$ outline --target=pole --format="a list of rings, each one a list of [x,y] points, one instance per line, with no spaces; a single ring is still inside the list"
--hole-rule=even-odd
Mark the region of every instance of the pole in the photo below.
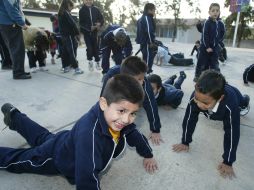
[[[240,16],[240,10],[237,14],[237,18],[236,21],[234,34],[233,43],[232,47],[235,47],[236,38],[238,29],[239,22]]]

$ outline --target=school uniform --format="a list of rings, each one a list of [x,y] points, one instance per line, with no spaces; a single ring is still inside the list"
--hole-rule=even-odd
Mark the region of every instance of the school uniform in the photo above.
[[[125,127],[120,133],[118,143],[115,142],[110,132],[102,111],[97,103],[84,115],[79,119],[72,129],[59,132],[57,134],[53,134],[30,119],[24,114],[17,112],[13,114],[11,128],[16,128],[17,132],[25,138],[31,146],[31,148],[23,148],[17,149],[2,147],[0,147],[0,169],[5,169],[11,172],[18,173],[32,173],[48,175],[56,175],[56,174],[65,176],[71,184],[76,184],[76,190],[82,190],[86,189],[93,190],[100,190],[100,184],[98,175],[108,167],[112,159],[121,155],[127,144],[132,147],[136,147],[136,150],[139,155],[145,158],[153,158],[152,150],[148,143],[147,138],[137,131],[135,124],[131,124]]]
[[[180,105],[184,94],[182,90],[181,91],[181,86],[184,80],[184,78],[180,76],[176,82],[174,83],[171,78],[163,83],[160,91],[155,97],[158,105],[169,105],[174,108],[176,108]]]
[[[62,61],[62,67],[65,68],[69,66],[71,66],[75,69],[78,68],[78,63],[76,59],[77,53],[78,43],[76,37],[77,36],[79,35],[79,31],[77,26],[72,16],[69,12],[65,10],[62,15],[58,15],[59,21],[59,28],[62,39],[62,51],[61,55]]]
[[[152,68],[155,55],[154,47],[153,49],[150,45],[155,43],[155,38],[156,26],[152,15],[144,13],[141,17],[137,22],[137,30],[136,43],[139,44],[140,44],[140,48],[142,53],[143,59],[147,64],[148,66],[148,73],[150,73],[153,71]]]
[[[220,71],[219,66],[218,58],[219,56],[219,52],[220,48],[219,47],[219,43],[224,39],[220,39],[225,35],[220,34],[222,25],[216,20],[216,21],[213,20],[209,17],[204,23],[201,39],[201,44],[199,49],[200,49],[196,68],[195,77],[199,77],[202,71],[209,69],[213,69],[219,71]],[[214,51],[209,53],[208,53],[206,50],[210,48]]]
[[[1,32],[0,35],[0,51],[1,59],[2,69],[11,69],[12,67],[12,62],[11,60],[9,51],[2,37]]]
[[[113,55],[113,59],[116,65],[120,65],[121,64],[123,59],[126,57],[130,56],[132,52],[132,46],[129,35],[127,35],[127,39],[125,44],[124,47],[119,46],[116,42],[114,38],[117,32],[121,30],[126,33],[125,29],[118,25],[109,25],[106,30],[103,31],[101,35],[101,39],[100,50],[102,54],[102,72],[103,74],[107,73],[110,67],[110,63],[109,62],[111,52],[112,50]]]
[[[245,69],[244,73],[243,74],[243,80],[246,85],[248,82],[248,81],[253,82],[254,82],[254,64],[253,64],[251,65]]]
[[[142,86],[144,90],[145,96],[144,103],[143,101],[143,106],[146,112],[148,120],[150,125],[150,129],[152,132],[159,133],[161,128],[160,117],[159,117],[157,104],[153,93],[152,87],[150,83],[147,78],[145,78]],[[116,65],[109,70],[105,76],[103,81],[103,85],[102,89],[101,94],[102,95],[104,88],[108,80],[112,77],[117,74],[120,74],[120,65]]]
[[[194,100],[194,92],[192,95],[186,110],[182,126],[183,127],[182,140],[182,144],[189,145],[192,141],[192,136],[194,132],[198,118],[199,114],[202,113],[209,119],[223,121],[224,137],[223,148],[224,146],[224,152],[222,156],[223,160],[223,163],[231,166],[236,159],[236,153],[240,136],[240,107],[246,106],[246,100],[239,91],[239,90],[234,87],[227,84],[225,87],[224,99],[217,103],[213,109],[204,111],[200,109],[197,105]],[[209,134],[207,137],[209,138]]]
[[[94,26],[99,22],[101,25],[101,27],[104,23],[104,19],[100,11],[97,7],[93,5],[89,7],[90,6],[83,5],[81,9],[79,11],[79,18],[80,30],[83,34],[87,49],[87,60],[91,61],[93,58],[94,57],[96,62],[99,62],[100,60],[99,56],[98,41],[98,32],[97,30],[91,31],[91,27]]]

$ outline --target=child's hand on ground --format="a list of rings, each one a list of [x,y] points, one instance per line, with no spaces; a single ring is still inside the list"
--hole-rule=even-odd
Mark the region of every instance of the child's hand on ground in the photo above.
[[[188,152],[189,150],[189,146],[182,144],[175,144],[171,147],[174,147],[172,148],[174,152],[182,152],[183,151]]]
[[[213,52],[213,49],[212,48],[208,48],[205,50],[209,53]]]
[[[227,165],[223,163],[220,163],[218,167],[218,171],[219,170],[221,176],[225,178],[229,177],[231,179],[234,177],[236,177],[232,166]]]
[[[143,165],[145,169],[148,173],[153,174],[157,169],[158,171],[158,166],[156,160],[153,158],[144,158],[143,163]]]
[[[160,145],[160,142],[164,142],[162,138],[161,139],[161,134],[160,133],[156,133],[152,132],[149,136],[149,139],[151,139],[152,143],[156,145]]]

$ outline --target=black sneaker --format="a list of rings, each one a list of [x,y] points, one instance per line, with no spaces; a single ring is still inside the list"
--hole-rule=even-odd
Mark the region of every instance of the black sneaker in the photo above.
[[[20,111],[15,107],[9,103],[5,103],[1,108],[1,110],[4,116],[4,120],[3,118],[5,124],[6,124],[10,129],[15,130],[9,126],[11,126],[11,117],[13,113],[18,112]]]
[[[180,76],[184,78],[185,80],[187,77],[187,76],[185,72],[184,71],[180,71]]]
[[[177,75],[173,75],[170,77],[168,78],[171,79],[173,82],[177,77]]]
[[[242,109],[240,111],[240,115],[243,116],[247,115],[250,109],[250,104],[249,106],[250,98],[248,95],[243,95],[244,100],[245,98],[245,103],[242,105],[240,109]]]
[[[17,80],[22,79],[20,80],[25,79],[31,79],[32,78],[30,74],[23,74],[21,75],[13,76],[13,79]]]

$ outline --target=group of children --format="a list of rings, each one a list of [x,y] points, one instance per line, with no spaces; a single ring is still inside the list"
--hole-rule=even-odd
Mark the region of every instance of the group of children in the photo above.
[[[137,112],[142,105],[146,111],[151,133],[150,136],[152,143],[159,145],[163,141],[160,133],[161,125],[158,110],[158,105],[169,105],[174,108],[179,107],[184,94],[180,86],[186,78],[185,72],[181,71],[176,83],[177,76],[173,75],[163,83],[159,75],[151,74],[152,70],[150,61],[154,55],[154,46],[153,25],[148,25],[153,19],[155,8],[153,4],[147,3],[144,14],[138,22],[139,29],[147,31],[148,37],[141,35],[145,31],[138,31],[137,41],[143,54],[143,59],[136,56],[131,56],[132,46],[127,46],[129,39],[124,29],[117,26],[110,26],[103,34],[102,43],[104,47],[102,53],[107,59],[103,68],[105,75],[102,89],[99,99],[91,109],[78,120],[71,130],[66,130],[53,134],[28,117],[13,105],[6,103],[1,107],[4,117],[4,123],[12,130],[16,131],[25,138],[31,148],[16,148],[0,147],[0,168],[15,173],[31,173],[47,175],[63,175],[72,184],[76,184],[77,189],[100,189],[99,174],[108,167],[112,159],[121,155],[127,144],[136,148],[138,154],[144,158],[144,166],[147,172],[154,173],[158,167],[147,138],[138,131],[134,123]],[[234,176],[233,164],[236,159],[236,153],[240,135],[240,115],[244,115],[248,112],[250,99],[248,95],[242,95],[238,89],[228,84],[216,66],[209,62],[216,58],[217,45],[211,47],[211,41],[203,33],[200,52],[204,58],[202,63],[206,63],[209,70],[201,72],[196,81],[195,88],[188,103],[182,125],[182,137],[179,144],[173,145],[173,152],[188,151],[200,112],[209,119],[222,121],[224,126],[224,151],[221,162],[218,167],[220,174],[225,177],[230,177]],[[74,45],[75,37],[78,33],[68,10],[71,10],[72,4],[61,5],[59,13],[59,21],[63,35],[63,60],[66,65],[65,69],[71,66],[75,68],[75,72],[82,73],[75,58],[76,54],[75,47],[70,49],[64,45],[70,44]],[[211,24],[211,29],[218,13],[218,5],[210,6],[210,11],[213,16],[205,25]],[[95,29],[90,31],[83,28],[86,35],[94,36],[97,30],[103,22],[95,21],[95,25],[87,26]],[[107,65],[111,50],[118,65],[111,68]],[[90,48],[88,59],[94,56]],[[119,51],[126,51],[120,57]],[[92,68],[91,59],[88,67]],[[92,49],[96,49],[96,47],[90,44]],[[116,49],[117,44],[121,49]],[[89,12],[94,9],[88,8]],[[217,68],[217,71],[210,69]]]

